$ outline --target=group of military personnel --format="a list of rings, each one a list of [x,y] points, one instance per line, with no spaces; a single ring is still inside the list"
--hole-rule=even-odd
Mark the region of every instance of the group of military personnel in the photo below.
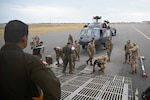
[[[62,48],[60,47],[54,47],[54,49],[56,56],[56,62],[57,62],[56,64],[59,68],[60,64],[59,59],[62,59],[63,63],[63,71],[61,72],[65,73],[68,63],[69,63],[69,73],[73,73],[73,72],[75,68],[76,63],[74,63],[78,60],[80,60],[80,45],[76,39],[73,44],[73,38],[70,33],[69,35],[68,40],[68,41],[67,45]],[[86,62],[87,66],[90,61],[90,65],[93,66],[93,72],[95,72],[95,69],[96,65],[99,67],[101,72],[104,73],[105,67],[106,67],[106,63],[110,61],[110,58],[113,47],[113,44],[111,38],[108,38],[106,43],[105,45],[107,52],[107,56],[103,55],[100,56],[95,59],[94,63],[92,63],[93,58],[95,53],[96,53],[95,44],[95,40],[93,39],[89,42],[87,48],[87,52],[89,56],[88,60],[86,60]]]
[[[99,56],[94,60],[94,64],[92,64],[92,60],[96,51],[95,49],[95,45],[94,40],[93,38],[90,43],[89,43],[87,47],[87,51],[89,56],[88,60],[86,60],[87,66],[89,61],[90,63],[90,65],[93,66],[93,72],[95,72],[95,68],[96,64],[100,69],[98,70],[103,73],[101,74],[103,74],[107,63],[110,62],[111,58],[111,54],[113,49],[113,45],[112,38],[108,38],[105,45],[106,50],[107,54],[107,56],[103,55]],[[128,40],[124,47],[125,55],[125,60],[124,64],[126,64],[126,63],[131,65],[131,72],[129,73],[133,74],[137,73],[138,62],[136,61],[138,61],[139,49],[138,45],[136,43],[132,43],[134,44],[132,45],[130,40]]]
[[[59,47],[54,47],[54,52],[55,50],[57,64],[56,64],[59,68],[60,64],[59,59],[61,58],[63,62],[63,71],[61,72],[65,73],[68,63],[69,63],[69,73],[72,74],[74,69],[75,69],[76,60],[80,60],[80,46],[78,42],[77,41],[76,39],[73,44],[73,36],[72,38],[71,34],[69,34],[67,46],[66,44],[63,48]]]
[[[132,43],[134,44],[132,45],[130,40],[128,40],[124,47],[125,55],[125,60],[124,64],[128,63],[129,64],[131,65],[131,72],[129,73],[133,74],[137,73],[138,62],[136,61],[138,61],[139,49],[138,45],[136,43]]]
[[[90,65],[93,66],[93,72],[95,72],[95,69],[96,65],[100,68],[99,71],[103,73],[101,74],[104,74],[104,72],[107,62],[111,61],[110,60],[110,58],[113,47],[112,39],[110,38],[108,38],[106,42],[105,47],[107,51],[107,56],[105,55],[98,56],[94,61],[94,65],[92,62],[92,60],[96,51],[95,46],[95,42],[93,38],[90,43],[88,43],[87,50],[89,57],[87,61],[86,59],[87,66],[89,61],[90,63]]]
[[[73,71],[75,68],[76,63],[74,63],[78,60],[80,60],[80,45],[76,39],[73,44],[73,37],[69,33],[68,41],[67,45],[62,48],[60,47],[55,47],[53,48],[55,52],[56,56],[56,64],[59,68],[60,64],[60,61],[58,60],[62,59],[63,63],[63,71],[61,72],[65,73],[66,69],[66,68],[69,62],[69,73],[73,73]],[[103,74],[107,63],[110,62],[111,58],[111,53],[113,49],[113,45],[112,38],[107,38],[107,40],[105,44],[105,48],[107,53],[107,55],[101,55],[96,58],[95,59],[93,63],[92,62],[94,55],[96,52],[95,46],[95,42],[94,37],[88,44],[87,48],[87,52],[89,57],[86,61],[87,66],[88,65],[90,61],[90,65],[93,66],[93,72],[95,72],[95,68],[97,65],[100,69],[98,70]],[[137,69],[138,65],[137,63],[138,57],[139,48],[137,44],[135,43],[132,45],[130,40],[128,40],[126,44],[124,46],[125,55],[125,59],[124,64],[130,64],[131,66],[131,74],[137,73]],[[30,41],[31,49],[33,49],[33,55],[37,55],[42,58],[41,53],[39,53],[37,54],[37,50],[42,49],[40,48],[44,47],[42,43],[41,45],[39,41],[40,40],[38,36],[37,35],[31,39],[33,39],[33,40],[31,43]],[[44,52],[44,49],[41,51]]]

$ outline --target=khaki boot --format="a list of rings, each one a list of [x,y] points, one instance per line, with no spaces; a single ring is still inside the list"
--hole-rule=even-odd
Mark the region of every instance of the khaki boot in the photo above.
[[[135,73],[137,73],[137,69],[135,69]]]
[[[110,62],[110,58],[108,58],[107,62]]]
[[[126,64],[128,62],[125,60],[124,64]]]
[[[100,74],[104,74],[104,71],[100,71]]]
[[[135,72],[133,71],[131,71],[130,74],[135,74]]]
[[[93,69],[93,72],[95,72],[95,69]]]
[[[88,65],[88,61],[86,61],[87,66]]]

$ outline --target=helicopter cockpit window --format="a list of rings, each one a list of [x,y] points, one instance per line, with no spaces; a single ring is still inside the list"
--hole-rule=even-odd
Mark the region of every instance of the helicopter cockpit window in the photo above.
[[[87,30],[87,35],[90,36],[92,32],[92,30]]]
[[[98,36],[99,34],[99,30],[93,30],[93,32],[94,36]]]
[[[86,29],[81,31],[81,35],[84,35],[91,36],[92,32],[92,30],[90,29]]]
[[[80,34],[82,35],[86,35],[86,30],[82,30]]]

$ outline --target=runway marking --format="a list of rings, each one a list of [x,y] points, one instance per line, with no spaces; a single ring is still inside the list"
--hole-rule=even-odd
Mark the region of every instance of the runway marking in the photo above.
[[[149,37],[145,34],[136,28],[137,27],[131,26],[133,28],[146,38],[149,40],[150,40],[150,37]]]

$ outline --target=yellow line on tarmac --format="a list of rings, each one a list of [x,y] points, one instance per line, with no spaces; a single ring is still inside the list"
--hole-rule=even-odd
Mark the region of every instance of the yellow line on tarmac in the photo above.
[[[149,40],[150,40],[150,37],[149,37],[139,30],[133,26],[131,27],[133,28],[146,38]]]

